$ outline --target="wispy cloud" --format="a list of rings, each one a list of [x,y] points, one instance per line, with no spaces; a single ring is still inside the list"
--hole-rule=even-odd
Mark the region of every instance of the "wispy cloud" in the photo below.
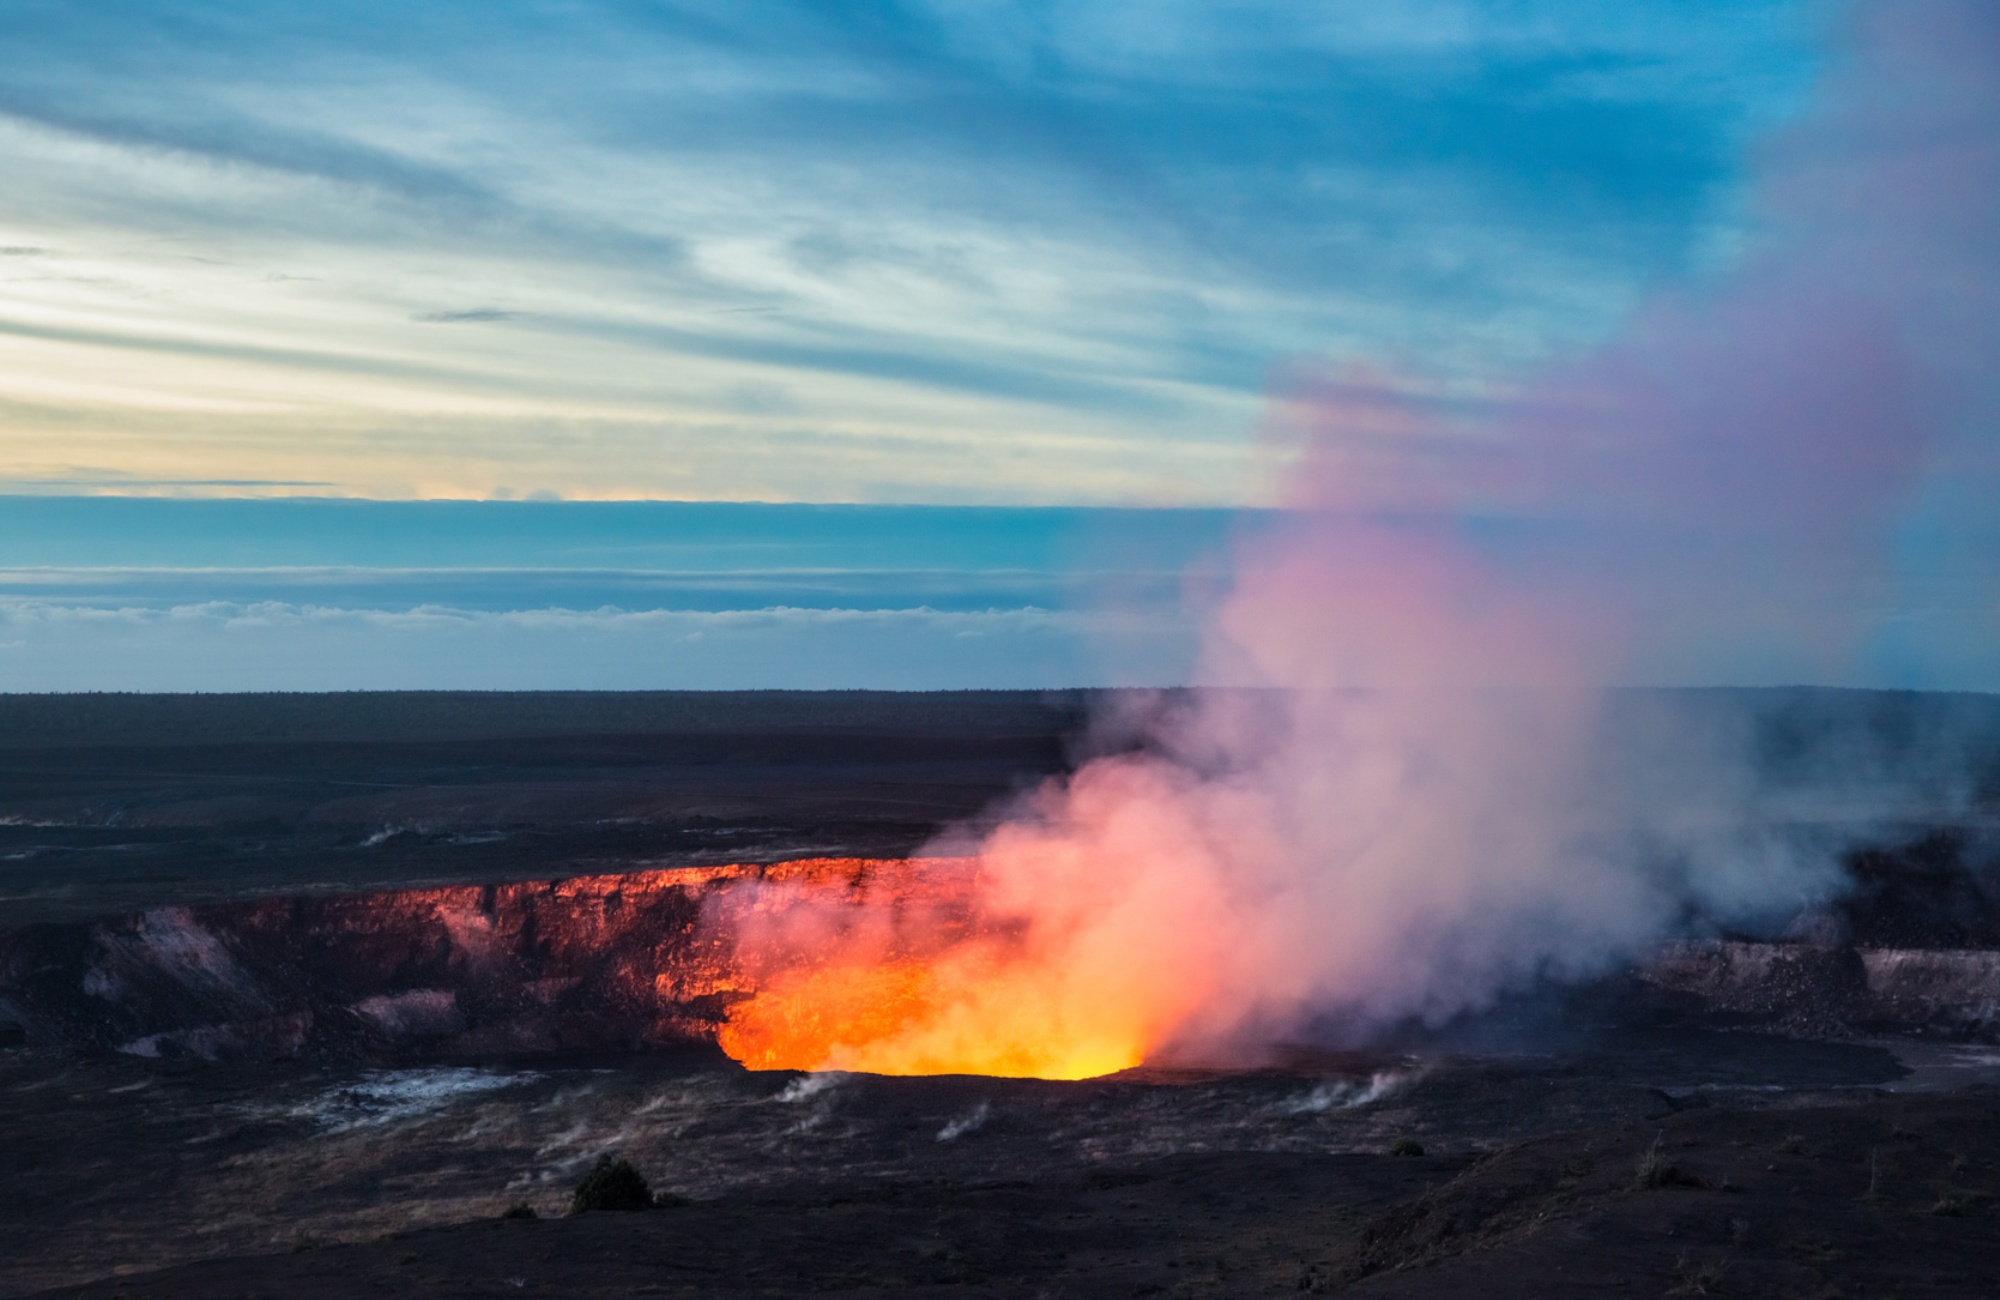
[[[414,319],[432,323],[472,323],[499,322],[519,319],[523,313],[493,308],[477,308],[464,310],[428,312],[419,315]]]
[[[124,5],[114,25],[55,2],[8,6],[0,32],[13,56],[0,74],[0,246],[40,253],[8,261],[0,309],[0,479],[49,477],[40,449],[64,438],[70,458],[114,463],[146,444],[136,478],[335,482],[359,494],[480,496],[528,478],[568,495],[764,496],[812,499],[1239,500],[1257,490],[1246,456],[1269,366],[1287,355],[1410,356],[1474,379],[1611,324],[1647,285],[1694,270],[1728,246],[1741,142],[1797,99],[1812,57],[1793,4],[1428,3],[1332,16],[1280,3],[764,5],[752,10],[702,3],[386,7],[369,0],[314,7],[201,0]],[[668,441],[600,476],[591,429]],[[730,397],[757,385],[784,390],[784,403],[746,406]],[[759,449],[755,469],[711,466],[745,445]]]

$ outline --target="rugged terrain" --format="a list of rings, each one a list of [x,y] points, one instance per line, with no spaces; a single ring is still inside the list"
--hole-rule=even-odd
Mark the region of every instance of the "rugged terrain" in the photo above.
[[[709,1044],[732,989],[726,961],[698,941],[703,898],[770,873],[824,881],[922,869],[899,857],[1074,759],[1090,703],[1084,696],[843,694],[822,696],[10,697],[0,708],[0,1295],[723,1294],[1472,1294],[1990,1295],[2000,1291],[2000,846],[1979,764],[1950,818],[1883,820],[1847,839],[1840,896],[1756,932],[1704,931],[1594,985],[1526,990],[1481,1016],[1377,1039],[1366,1053],[1291,1048],[1258,1070],[1150,1069],[1082,1083],[746,1072]],[[1765,710],[1764,752],[1804,773],[1828,736],[1918,744],[1909,700],[1840,697]],[[643,1213],[563,1216],[575,1181],[606,1153],[627,1157],[676,1203]]]
[[[748,1073],[692,1052],[549,1065],[385,1070],[12,1059],[1,1072],[0,1137],[10,1154],[0,1244],[9,1291],[94,1295],[652,1294],[827,1293],[1251,1295],[1310,1290],[1402,1295],[1660,1293],[1990,1295],[2000,1282],[2000,1054],[1985,1050],[1818,1044],[1744,1033],[1607,1031],[1571,1040],[1561,1052],[1305,1059],[1250,1073],[1115,1078],[1079,1084]],[[641,1213],[563,1216],[572,1184],[604,1152],[620,1152],[681,1203]],[[537,1220],[500,1218],[525,1203]]]

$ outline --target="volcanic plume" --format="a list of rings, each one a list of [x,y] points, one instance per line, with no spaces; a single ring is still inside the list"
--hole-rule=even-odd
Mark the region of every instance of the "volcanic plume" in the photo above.
[[[1587,974],[1665,937],[1692,912],[1726,919],[1829,888],[1827,860],[1756,836],[1757,791],[1723,736],[1666,735],[1637,764],[1648,798],[1601,764],[1605,689],[1651,679],[1854,681],[1885,666],[1912,680],[1953,668],[1949,651],[1883,614],[1904,598],[1893,559],[1916,519],[1941,548],[1964,534],[1962,502],[1991,501],[2000,404],[1990,362],[2000,347],[2000,13],[1981,3],[1932,0],[1861,6],[1811,115],[1762,147],[1744,254],[1723,280],[1658,295],[1614,342],[1472,394],[1421,374],[1296,367],[1273,401],[1272,432],[1296,450],[1281,523],[1240,539],[1233,588],[1212,619],[1203,678],[1223,688],[1161,702],[1136,749],[1097,760],[1034,793],[977,844],[947,843],[927,887],[826,891],[770,886],[718,896],[707,919],[728,932],[757,992],[732,1010],[724,1046],[760,1064],[913,1073],[955,1071],[1076,1077],[1173,1057],[1248,1061],[1288,1036],[1360,1033],[1397,1019],[1446,1019],[1531,979]],[[1969,607],[1992,620],[1988,590]]]

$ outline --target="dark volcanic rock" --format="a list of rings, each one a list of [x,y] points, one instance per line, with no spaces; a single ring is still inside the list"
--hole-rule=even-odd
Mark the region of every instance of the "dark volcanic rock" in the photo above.
[[[0,937],[0,1006],[36,1039],[152,1057],[222,1058],[306,1053],[316,1057],[458,1059],[613,1050],[707,1041],[739,989],[724,946],[698,927],[704,899],[741,881],[783,879],[843,888],[871,873],[910,871],[911,864],[811,858],[772,866],[690,868],[551,882],[409,890],[168,908],[96,923],[34,926]]]
[[[1097,1297],[1111,1295],[1233,1296],[1314,1293],[1416,1298],[1665,1295],[1988,1297],[2000,1286],[2000,1172],[1989,1156],[2000,1141],[2000,1112],[1991,1096],[1885,1098],[1853,1095],[1695,1109],[1650,1126],[1596,1124],[1450,1159],[1319,1152],[1190,1152],[1095,1167],[1050,1168],[1033,1180],[803,1181],[782,1189],[724,1194],[667,1215],[589,1215],[566,1220],[480,1221],[345,1244],[204,1261],[117,1280],[123,1297],[265,1294],[341,1297],[433,1293],[547,1296],[801,1294]],[[1641,1161],[1665,1154],[1681,1176],[1647,1183],[1633,1176]],[[86,1286],[45,1293],[67,1297],[96,1293]]]
[[[606,1155],[601,1157],[575,1189],[570,1203],[570,1214],[578,1214],[596,1211],[631,1212],[648,1210],[654,1207],[653,1195],[644,1177],[627,1161]]]
[[[703,892],[813,854],[892,858],[1069,763],[1090,699],[1075,693],[0,698],[0,1295],[484,1294],[1235,1295],[1350,1290],[1361,1296],[2000,1294],[1995,1055],[1962,1040],[2000,1037],[1995,701],[1849,692],[1694,693],[1624,698],[1742,723],[1772,790],[1812,793],[1827,772],[1888,771],[1927,799],[1946,766],[1966,779],[1928,815],[1887,821],[1881,801],[1807,800],[1813,842],[1849,847],[1853,895],[1722,943],[1691,945],[1509,1022],[1495,1013],[1386,1053],[1297,1052],[1269,1071],[1151,1070],[1086,1082],[748,1073],[701,1043],[739,988],[695,938]],[[689,1202],[672,1213],[562,1216],[572,1186],[612,1150]],[[1884,1046],[1798,1036],[1917,1030],[1951,1041]]]
[[[2000,951],[1824,948],[1815,945],[1714,942],[1672,946],[1643,967],[1641,978],[1660,990],[1685,996],[1683,1011],[1812,1037],[1870,1033],[1917,1033],[1981,1041],[2000,1041]]]
[[[1962,826],[1924,831],[1905,844],[1860,850],[1849,857],[1847,872],[1854,885],[1836,904],[1850,942],[1867,948],[2000,949],[2000,837],[1991,832]]]

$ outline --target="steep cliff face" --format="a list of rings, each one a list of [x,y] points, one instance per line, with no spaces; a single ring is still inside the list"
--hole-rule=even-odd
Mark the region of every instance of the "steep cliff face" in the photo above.
[[[270,898],[200,907],[168,907],[87,923],[40,925],[0,934],[0,1049],[34,1043],[169,1058],[286,1056],[362,1060],[477,1060],[719,1042],[742,1060],[761,1062],[751,1041],[773,1016],[805,1041],[851,1032],[854,1008],[834,998],[803,1005],[784,982],[818,966],[809,926],[773,937],[773,916],[802,896],[868,903],[875,916],[922,916],[927,942],[948,945],[963,935],[963,861],[818,858],[783,863],[660,870],[543,882]],[[1636,973],[1683,1015],[1816,1036],[1903,1032],[2000,1042],[2000,949],[1854,945],[1843,933],[1819,942],[1713,942],[1670,946]],[[907,946],[882,949],[885,978],[921,965],[926,952]],[[876,1012],[880,980],[860,982],[858,995]]]
[[[1985,949],[1911,949],[1730,942],[1725,941],[1671,946],[1642,967],[1641,978],[1656,988],[1685,999],[1703,1013],[1798,1033],[1836,1037],[1859,1033],[1921,1034],[1963,1040],[2000,1041],[2000,951]]]
[[[106,1048],[148,1056],[288,1055],[482,1057],[712,1042],[731,1001],[747,996],[726,939],[700,926],[704,901],[745,882],[794,883],[841,892],[917,865],[856,859],[810,859],[774,865],[676,869],[528,884],[396,890],[357,895],[275,898],[197,908],[171,907],[88,924],[35,926],[0,937],[0,1017],[28,1040]]]

